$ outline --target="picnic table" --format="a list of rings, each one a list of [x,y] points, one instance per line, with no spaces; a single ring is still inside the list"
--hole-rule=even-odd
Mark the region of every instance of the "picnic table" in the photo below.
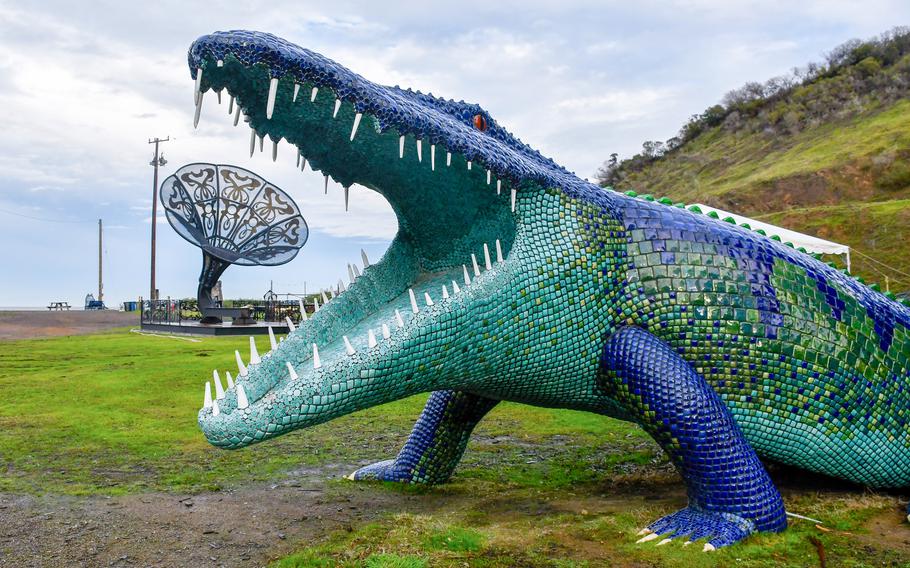
[[[71,307],[68,302],[53,301],[55,302],[50,302],[47,308],[49,311],[56,310],[60,311],[65,310],[70,310]]]

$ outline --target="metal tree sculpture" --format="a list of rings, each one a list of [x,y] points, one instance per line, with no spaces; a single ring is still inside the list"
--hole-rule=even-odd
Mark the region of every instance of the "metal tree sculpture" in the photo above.
[[[273,266],[284,264],[293,259],[308,238],[308,227],[297,206],[287,193],[252,172],[236,166],[196,163],[183,166],[162,183],[159,193],[169,223],[179,235],[203,250],[203,267],[199,278],[198,301],[203,323],[221,323],[221,316],[233,317],[235,325],[240,317],[240,309],[226,309],[215,305],[210,291],[230,264]]]

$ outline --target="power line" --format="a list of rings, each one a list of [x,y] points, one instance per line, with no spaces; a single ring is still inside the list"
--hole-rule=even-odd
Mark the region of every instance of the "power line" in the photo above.
[[[69,220],[51,219],[33,216],[28,215],[7,210],[3,209],[0,209],[0,213],[4,213],[15,216],[23,218],[45,222],[63,223],[82,224],[93,223],[96,221],[76,220]]]

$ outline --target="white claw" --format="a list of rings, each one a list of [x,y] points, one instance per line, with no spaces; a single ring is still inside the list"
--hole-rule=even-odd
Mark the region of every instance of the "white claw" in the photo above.
[[[442,295],[443,299],[447,299],[449,298],[449,294],[446,286],[444,284],[442,287]]]
[[[636,541],[636,543],[642,543],[650,541],[659,538],[660,535],[659,535],[655,533],[650,533]]]
[[[472,161],[468,160],[470,161],[467,161],[467,170],[469,170],[469,172],[472,168]]]
[[[369,267],[370,265],[369,259],[368,259],[367,255],[363,249],[361,249],[361,257],[363,262],[364,268],[365,269]]]
[[[401,135],[399,139],[399,155],[400,159],[403,158],[404,152],[405,136]]]
[[[241,113],[241,109],[239,104],[237,104],[235,111],[233,125],[234,126],[236,127],[239,123],[239,121]]]
[[[226,371],[225,374],[227,384],[227,388],[230,389],[234,387],[234,382],[232,377],[229,371]]]
[[[662,546],[670,543],[673,540],[670,538],[666,538],[662,540],[655,546]]]
[[[447,152],[446,157],[446,165],[448,168],[451,164],[451,153],[449,152]]]
[[[471,256],[474,274],[475,277],[479,277],[481,273],[479,267],[477,259],[475,254],[473,253],[472,252]]]
[[[277,161],[278,147],[278,142],[277,140],[273,140],[272,152],[272,156],[273,162]]]
[[[497,263],[502,263],[504,259],[503,257],[501,243],[499,239],[498,238],[495,242],[496,255],[497,259]]]
[[[204,399],[204,403],[203,408],[210,408],[212,405],[211,386],[211,382],[206,382],[205,387]]]
[[[219,374],[218,374],[217,370],[213,370],[213,380],[215,387],[216,400],[222,400],[225,396],[225,392],[221,383]]]
[[[194,117],[194,129],[198,127],[199,120],[200,118],[203,99],[204,93],[199,92],[196,101]]]
[[[311,102],[314,102],[316,98],[318,92],[318,88],[317,87],[313,87],[311,92],[311,96],[310,98]]]
[[[431,144],[431,170],[435,172],[435,144]]]
[[[466,265],[463,264],[463,275],[465,286],[469,286],[471,284],[471,280]]]
[[[389,328],[387,324],[383,323],[381,326],[381,330],[383,338],[385,339],[389,339],[391,334]]]
[[[356,352],[354,348],[350,342],[347,336],[343,336],[343,340],[347,354],[350,356],[350,355],[354,355]]]
[[[249,365],[257,364],[261,363],[261,359],[258,353],[257,347],[256,346],[255,339],[252,335],[249,339],[250,345],[250,358]]]
[[[255,130],[251,130],[250,145],[250,157],[254,156],[256,138],[256,134]]]
[[[355,278],[352,267],[348,262],[347,268],[348,270],[349,280],[352,284],[354,282]]]
[[[201,93],[202,67],[197,67],[197,70],[194,87],[194,102],[198,104],[198,100]]]
[[[314,369],[319,369],[321,366],[317,345],[314,342],[313,347],[313,363]]]
[[[492,170],[488,169],[486,171],[486,182],[488,186],[491,182],[491,171]]]
[[[239,351],[235,350],[235,357],[238,368],[238,377],[244,377],[248,375],[248,371],[242,360],[241,355],[240,357]]]
[[[489,248],[486,242],[483,246],[485,266],[486,270],[491,270],[492,266]]]
[[[301,321],[306,321],[307,319],[307,315],[303,300],[303,299],[298,298],[298,300],[301,316]]]
[[[219,67],[219,68],[224,66],[224,61],[219,59],[219,60],[216,61],[216,66]]]
[[[511,211],[515,213],[515,211],[517,192],[515,188],[512,188],[510,193],[511,201]]]
[[[427,306],[433,306],[434,304],[429,294],[425,292],[425,302]]]
[[[336,118],[338,113],[341,106],[342,101],[341,100],[336,98],[332,118]]]
[[[266,115],[267,119],[271,119],[274,111],[277,93],[278,81],[279,81],[277,77],[273,77],[270,81],[269,88],[267,104]]]
[[[497,195],[500,195],[501,193],[501,180],[497,180]]]
[[[395,311],[396,321],[399,328],[403,328],[404,326],[404,322],[400,312],[397,308]]]
[[[648,534],[649,534],[652,532],[651,530],[647,528],[642,528],[637,534],[637,536],[642,536]]]
[[[272,326],[268,326],[268,333],[269,337],[270,347],[271,350],[275,350],[277,347],[277,341]]]
[[[705,543],[704,547],[703,548],[703,552],[708,552],[715,551],[716,547],[709,543]]]
[[[241,410],[246,409],[249,405],[248,399],[243,385],[238,384],[236,389],[237,397],[237,408]]]
[[[372,329],[368,330],[368,348],[372,349],[372,348],[376,347],[377,343],[377,341],[374,333]]]
[[[341,278],[340,280],[339,278],[337,288],[338,286],[338,294],[340,294],[346,291],[346,288]]]
[[[420,162],[422,162],[422,140],[418,139],[416,142],[417,154],[419,163]]]
[[[295,332],[296,328],[293,322],[290,317],[286,317],[286,321],[288,329],[288,333]]]
[[[288,370],[290,380],[293,381],[297,380],[299,377],[295,370],[293,366],[290,362],[286,362],[286,366]]]
[[[359,270],[357,265],[355,264],[352,265],[352,266],[355,277],[355,278],[359,278],[361,275],[360,270]]]
[[[220,410],[217,401],[213,401],[212,406],[212,414],[215,418],[216,417],[220,414]]]
[[[358,128],[362,117],[362,113],[358,112],[355,116],[353,124],[353,128],[350,137],[350,141],[353,141],[355,137]]]
[[[682,546],[685,547],[690,545],[694,542],[692,541],[685,541]]]
[[[461,292],[459,291],[461,291],[459,286],[455,280],[452,280],[453,292],[456,294]]]
[[[412,312],[415,314],[419,313],[419,310],[413,289],[409,289],[410,302],[411,304]]]
[[[296,102],[296,100],[298,96],[300,88],[300,84],[295,82],[294,85],[293,91],[292,102]]]

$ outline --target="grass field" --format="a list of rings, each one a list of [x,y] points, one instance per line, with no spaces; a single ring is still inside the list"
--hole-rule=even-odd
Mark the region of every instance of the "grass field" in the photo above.
[[[481,424],[452,483],[442,487],[417,489],[377,483],[351,483],[327,471],[347,472],[366,462],[393,456],[407,434],[426,396],[395,402],[240,451],[219,451],[207,445],[194,421],[211,368],[232,369],[233,350],[246,344],[245,338],[207,338],[195,343],[118,331],[103,334],[0,343],[0,492],[9,495],[68,495],[77,500],[101,496],[234,492],[280,483],[304,469],[324,486],[326,497],[342,504],[354,496],[367,500],[373,495],[409,503],[404,513],[395,509],[370,511],[370,520],[323,532],[318,539],[295,544],[299,552],[273,561],[276,566],[711,566],[819,565],[817,540],[832,566],[910,566],[910,527],[900,524],[899,496],[873,493],[787,472],[777,473],[789,509],[825,521],[824,530],[799,520],[783,535],[760,535],[730,549],[707,555],[694,547],[634,545],[633,533],[651,520],[685,505],[683,486],[656,446],[638,427],[587,414],[502,404]]]

